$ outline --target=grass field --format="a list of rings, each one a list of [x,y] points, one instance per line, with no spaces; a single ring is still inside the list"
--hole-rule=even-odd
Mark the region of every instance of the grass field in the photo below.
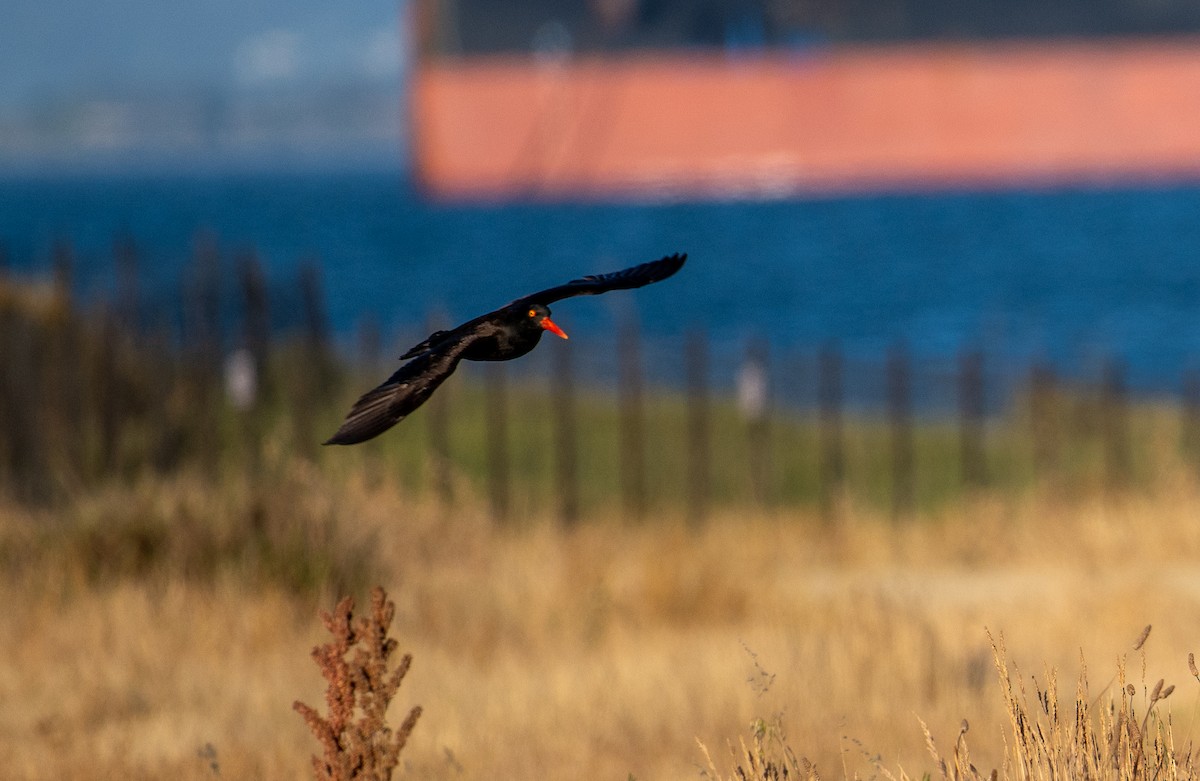
[[[1054,469],[1038,474],[1023,407],[986,424],[990,485],[964,490],[953,423],[916,421],[912,432],[916,480],[913,512],[895,518],[889,507],[889,426],[863,416],[845,419],[846,478],[832,512],[822,512],[816,483],[818,420],[785,413],[771,422],[770,501],[754,500],[750,482],[757,461],[731,403],[712,399],[708,522],[688,522],[688,409],[680,395],[647,392],[645,418],[648,513],[634,524],[620,511],[621,421],[612,398],[582,394],[576,399],[582,520],[566,527],[555,516],[553,401],[535,382],[510,390],[511,517],[497,524],[489,506],[485,391],[469,374],[437,399],[449,404],[449,505],[432,490],[428,407],[375,443],[350,449],[318,449],[360,387],[308,354],[278,350],[267,394],[253,413],[238,413],[223,401],[209,355],[131,339],[70,309],[55,293],[0,286],[0,498],[0,777],[43,779],[232,778],[291,779],[308,776],[318,745],[291,704],[323,702],[324,682],[309,652],[326,638],[317,611],[382,584],[398,605],[392,633],[415,661],[393,705],[393,726],[417,703],[424,712],[399,761],[403,778],[763,778],[792,760],[788,777],[969,779],[997,768],[999,778],[1191,779],[1200,684],[1188,669],[1188,653],[1200,647],[1200,481],[1185,446],[1188,411],[1155,403],[1128,404],[1117,417],[1088,393],[1061,393],[1047,416],[1058,421]],[[1120,482],[1107,481],[1117,451],[1126,462]],[[946,768],[927,748],[926,724]],[[1145,625],[1155,627],[1147,642],[1133,649]],[[1075,692],[1086,659],[1088,690]]]
[[[1109,503],[1028,498],[1017,502],[978,501],[900,526],[850,507],[832,528],[804,515],[749,516],[731,512],[696,532],[670,516],[639,527],[595,520],[568,532],[546,522],[499,530],[467,502],[451,516],[400,493],[391,481],[329,479],[290,460],[268,491],[250,481],[226,483],[218,497],[203,477],[180,477],[82,501],[73,511],[81,519],[138,511],[143,528],[205,512],[234,519],[257,516],[265,530],[257,543],[235,543],[233,530],[222,531],[230,553],[204,569],[185,550],[161,549],[139,569],[96,573],[65,528],[49,539],[31,533],[28,511],[9,507],[3,514],[5,569],[0,635],[0,766],[20,778],[295,778],[307,775],[316,744],[290,706],[295,699],[321,703],[322,680],[308,653],[323,635],[315,610],[331,607],[338,577],[362,599],[369,583],[382,583],[399,605],[393,633],[415,661],[393,708],[394,723],[415,703],[425,712],[401,758],[401,778],[693,778],[703,771],[735,777],[728,745],[785,730],[786,743],[827,778],[939,774],[924,742],[922,720],[946,755],[968,719],[972,761],[984,773],[1003,766],[1012,731],[986,630],[1003,636],[1020,683],[1056,669],[1068,703],[1085,658],[1093,698],[1117,697],[1117,660],[1124,655],[1139,717],[1158,678],[1179,687],[1157,712],[1169,712],[1177,751],[1191,752],[1200,688],[1187,671],[1187,652],[1200,647],[1199,490],[1189,475],[1163,476],[1161,491]],[[326,558],[326,585],[306,591],[266,575],[268,540],[290,536]],[[1131,648],[1146,623],[1155,626],[1141,652]],[[110,543],[112,555],[127,555],[128,544]]]

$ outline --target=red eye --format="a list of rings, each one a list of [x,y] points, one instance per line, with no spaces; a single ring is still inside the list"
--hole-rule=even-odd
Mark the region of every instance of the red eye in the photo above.
[[[536,311],[532,309],[528,311],[528,316],[532,318],[536,316]]]

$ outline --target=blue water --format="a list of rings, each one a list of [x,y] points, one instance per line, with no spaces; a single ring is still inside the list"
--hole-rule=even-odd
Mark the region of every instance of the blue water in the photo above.
[[[298,262],[315,257],[321,264],[330,320],[337,334],[348,338],[368,316],[401,341],[435,309],[451,320],[466,319],[531,291],[588,273],[612,270],[683,250],[692,258],[682,273],[666,282],[640,291],[559,302],[554,315],[576,344],[607,343],[618,319],[635,313],[650,343],[668,343],[698,328],[713,337],[718,355],[735,352],[749,339],[767,337],[774,353],[804,352],[835,339],[852,359],[877,360],[899,339],[916,358],[948,362],[964,347],[980,345],[1009,361],[1045,358],[1066,374],[1087,373],[1106,355],[1125,361],[1133,388],[1164,391],[1177,387],[1182,370],[1200,361],[1200,185],[1171,185],[1102,189],[894,194],[762,202],[639,204],[430,204],[395,174],[288,177],[0,181],[0,235],[11,267],[27,274],[47,271],[53,242],[68,239],[76,249],[76,284],[83,296],[99,296],[113,287],[112,239],[119,230],[132,233],[142,253],[140,289],[150,308],[177,308],[181,277],[198,230],[212,231],[229,257],[252,246],[267,269],[278,321],[296,308],[293,288]]]

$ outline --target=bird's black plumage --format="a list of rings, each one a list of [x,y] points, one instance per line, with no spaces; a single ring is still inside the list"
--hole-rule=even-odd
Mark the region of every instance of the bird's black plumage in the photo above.
[[[407,362],[382,384],[363,395],[352,408],[340,428],[325,444],[353,444],[373,438],[399,422],[426,401],[462,360],[489,361],[510,360],[531,352],[547,329],[566,339],[566,335],[549,318],[549,304],[569,297],[598,294],[614,290],[638,288],[671,277],[685,264],[687,254],[675,254],[658,260],[608,274],[586,276],[515,300],[503,307],[448,330],[435,332],[400,356]]]

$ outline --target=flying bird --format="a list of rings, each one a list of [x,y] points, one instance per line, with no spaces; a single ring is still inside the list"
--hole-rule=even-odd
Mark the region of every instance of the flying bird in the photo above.
[[[599,294],[614,290],[638,288],[670,277],[684,265],[687,257],[685,252],[612,273],[586,276],[515,300],[503,307],[448,330],[435,332],[400,357],[406,362],[382,384],[366,393],[355,403],[340,427],[325,444],[351,445],[371,439],[395,425],[425,402],[462,360],[483,361],[500,361],[518,358],[533,350],[547,331],[565,339],[569,337],[550,318],[549,304],[574,296]]]

